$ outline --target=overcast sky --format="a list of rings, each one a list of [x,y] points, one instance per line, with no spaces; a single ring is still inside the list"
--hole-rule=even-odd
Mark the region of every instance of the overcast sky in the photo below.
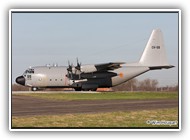
[[[146,78],[157,79],[160,86],[170,85],[174,85],[178,83],[178,13],[12,13],[12,82],[14,83],[16,77],[22,75],[25,70],[30,66],[37,66],[56,63],[59,65],[67,65],[69,59],[74,64],[76,64],[76,56],[82,64],[93,64],[118,61],[130,62],[134,62],[139,60],[148,40],[153,29],[158,28],[162,30],[164,37],[165,45],[169,62],[176,67],[168,70],[152,71],[146,73],[138,77],[139,81]]]

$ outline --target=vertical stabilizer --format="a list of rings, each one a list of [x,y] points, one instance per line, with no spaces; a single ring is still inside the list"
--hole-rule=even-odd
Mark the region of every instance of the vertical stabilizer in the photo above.
[[[169,66],[164,45],[163,37],[162,33],[160,29],[154,29],[152,32],[152,33],[150,37],[143,53],[141,57],[139,62],[140,64],[145,66],[154,67]]]

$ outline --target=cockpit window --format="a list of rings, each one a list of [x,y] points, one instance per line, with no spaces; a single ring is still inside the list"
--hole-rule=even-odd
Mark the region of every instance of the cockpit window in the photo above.
[[[29,69],[25,71],[26,74],[29,73],[31,74],[34,73],[34,69]]]

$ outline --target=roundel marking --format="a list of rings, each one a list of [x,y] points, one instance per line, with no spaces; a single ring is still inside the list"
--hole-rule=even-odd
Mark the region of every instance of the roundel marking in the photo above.
[[[119,77],[122,78],[124,77],[124,75],[121,71],[121,73],[119,73]]]

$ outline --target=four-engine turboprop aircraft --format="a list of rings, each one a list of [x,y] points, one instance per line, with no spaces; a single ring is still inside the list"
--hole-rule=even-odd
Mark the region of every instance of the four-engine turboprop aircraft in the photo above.
[[[77,66],[74,66],[69,63],[68,66],[42,66],[32,67],[26,70],[23,75],[16,78],[16,83],[25,86],[31,87],[33,91],[40,89],[47,88],[73,88],[77,91],[86,90],[94,90],[94,92],[97,88],[106,87],[112,87],[123,83],[129,80],[150,70],[156,70],[172,68],[173,66],[168,63],[164,46],[162,33],[160,29],[153,30],[148,42],[142,55],[139,62],[134,63],[114,62],[105,63],[101,64],[83,65],[77,61]]]

